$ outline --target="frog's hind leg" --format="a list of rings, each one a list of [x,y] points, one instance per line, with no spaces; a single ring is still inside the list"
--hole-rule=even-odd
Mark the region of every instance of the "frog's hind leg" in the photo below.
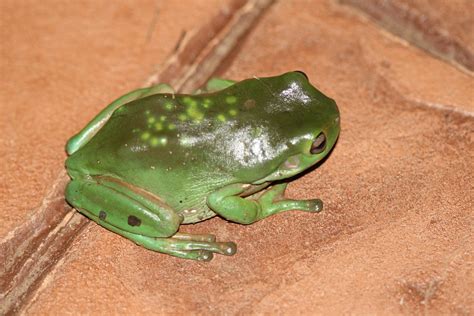
[[[228,243],[202,242],[182,240],[174,237],[170,238],[156,238],[132,233],[128,232],[101,220],[100,218],[89,212],[81,209],[82,213],[102,226],[124,237],[133,241],[137,244],[145,248],[177,257],[185,259],[189,259],[201,261],[208,261],[212,260],[214,252],[226,255],[232,255],[235,251],[235,246],[232,242],[231,245],[223,245]]]
[[[75,179],[70,182],[66,189],[66,200],[81,212],[85,210],[99,219],[98,224],[107,223],[130,233],[146,235],[152,237],[167,237],[171,236],[177,232],[180,225],[183,220],[182,216],[178,215],[165,203],[158,198],[145,191],[127,184],[117,179],[110,177],[93,177],[86,179]]]
[[[79,149],[89,141],[102,127],[109,119],[115,110],[116,110],[121,106],[132,101],[151,95],[159,93],[174,93],[173,89],[168,84],[159,84],[146,88],[138,89],[128,93],[117,99],[110,104],[104,109],[77,134],[72,137],[67,143],[66,148],[67,153],[70,155]]]
[[[183,258],[198,260],[211,260],[214,252],[225,255],[233,255],[236,250],[235,244],[230,242],[215,242],[211,235],[203,235],[177,234],[178,228],[183,220],[182,216],[178,215],[167,205],[156,197],[147,192],[131,186],[116,179],[108,177],[93,177],[89,179],[76,179],[71,181],[66,188],[66,198],[72,205],[82,213],[102,226],[127,238],[148,249]]]

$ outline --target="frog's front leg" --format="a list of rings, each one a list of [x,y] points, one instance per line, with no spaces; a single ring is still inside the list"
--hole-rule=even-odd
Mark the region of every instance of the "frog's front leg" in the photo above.
[[[205,85],[205,89],[204,90],[205,92],[210,93],[222,90],[227,88],[231,86],[237,82],[234,81],[215,77],[209,80]]]
[[[204,84],[204,86],[196,90],[191,93],[196,95],[206,93],[213,93],[227,88],[235,84],[237,82],[230,80],[214,77],[213,77]]]
[[[68,185],[66,191],[66,198],[72,205],[82,213],[104,227],[127,238],[148,249],[165,253],[182,258],[207,261],[212,259],[214,253],[226,255],[233,255],[236,250],[235,244],[230,242],[215,242],[212,235],[194,235],[177,233],[183,218],[172,210],[168,205],[153,195],[143,190],[122,182],[116,178],[98,176],[85,179],[74,179]]]
[[[293,210],[298,210],[310,212],[318,212],[322,210],[322,201],[318,199],[308,200],[298,200],[284,199],[283,196],[287,183],[281,183],[267,188],[263,193],[258,192],[247,197],[241,197],[245,192],[251,190],[252,185],[246,184],[232,184],[224,187],[209,195],[207,202],[210,208],[223,217],[231,221],[244,224],[250,224],[264,218],[284,211]]]

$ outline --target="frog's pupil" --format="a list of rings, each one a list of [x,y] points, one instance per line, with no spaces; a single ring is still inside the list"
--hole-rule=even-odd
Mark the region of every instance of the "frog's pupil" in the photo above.
[[[317,154],[322,152],[323,151],[324,151],[326,144],[326,137],[324,133],[320,133],[315,139],[312,144],[310,152],[313,154]]]

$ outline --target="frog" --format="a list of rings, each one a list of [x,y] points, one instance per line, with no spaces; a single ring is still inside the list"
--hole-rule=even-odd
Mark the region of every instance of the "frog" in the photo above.
[[[301,71],[291,71],[275,76],[250,78],[238,82],[226,79],[212,78],[194,93],[176,93],[169,84],[160,84],[132,91],[112,102],[66,143],[68,156],[65,163],[70,180],[66,187],[65,196],[68,203],[91,220],[147,249],[181,258],[208,262],[217,254],[229,256],[236,253],[237,248],[234,242],[217,241],[214,234],[195,234],[178,232],[181,225],[198,223],[217,216],[231,222],[247,225],[279,213],[292,210],[316,213],[322,211],[322,201],[318,198],[299,200],[285,198],[285,191],[289,182],[326,158],[336,143],[340,130],[340,116],[337,103],[311,84],[307,75]]]

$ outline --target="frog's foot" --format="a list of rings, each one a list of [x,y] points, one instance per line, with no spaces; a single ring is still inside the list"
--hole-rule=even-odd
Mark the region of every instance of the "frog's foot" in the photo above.
[[[203,261],[209,261],[213,259],[213,254],[216,253],[229,256],[236,253],[236,247],[235,243],[231,242],[202,241],[201,239],[209,238],[209,235],[196,235],[180,234],[180,233],[169,238],[157,238],[134,234],[122,231],[114,227],[103,226],[121,235],[150,250],[168,254],[179,258]]]
[[[296,201],[294,202],[299,202],[296,208],[295,209],[308,212],[320,212],[323,208],[323,202],[319,199],[313,199],[309,200]]]
[[[178,234],[177,239],[175,236],[168,238],[157,238],[144,236],[123,231],[112,226],[104,225],[103,226],[121,235],[150,250],[168,254],[179,258],[203,261],[209,261],[213,259],[213,254],[216,253],[229,256],[236,253],[236,243],[230,242],[201,241],[197,239],[205,239],[204,235],[191,236],[190,234],[182,239],[184,234]]]
[[[281,212],[289,210],[297,210],[307,212],[320,212],[323,207],[323,202],[319,199],[302,200],[284,199],[284,193],[288,183],[282,183],[271,186],[270,188],[266,189],[264,193],[259,197],[257,201],[262,208],[261,216],[265,217]]]
[[[194,234],[180,233],[176,233],[171,239],[179,240],[184,242],[188,240],[189,244],[193,243],[194,245],[189,245],[189,247],[204,247],[205,251],[209,251],[225,255],[232,255],[236,253],[237,248],[235,243],[231,242],[216,242],[216,238],[215,235],[209,234]]]
[[[175,233],[177,234],[173,235],[173,238],[183,240],[203,241],[210,242],[215,242],[216,240],[216,236],[211,234],[195,234],[179,233]]]
[[[195,234],[181,233],[177,233],[170,238],[168,238],[170,243],[173,243],[173,247],[179,248],[185,251],[201,251],[203,255],[207,252],[209,252],[210,256],[209,260],[212,259],[212,253],[218,253],[224,255],[230,256],[235,254],[237,249],[235,242],[216,242],[216,238],[215,235],[209,234]],[[200,260],[207,260],[202,258]]]
[[[162,238],[171,248],[180,250],[185,251],[199,251],[215,253],[230,256],[235,254],[237,249],[235,242],[227,242],[205,241],[201,240],[208,237],[213,235],[192,235],[184,234],[184,235],[188,235],[183,239],[183,233],[177,236],[175,235],[170,238]]]
[[[249,190],[249,185],[243,184],[233,184],[225,187],[209,195],[207,202],[210,207],[217,213],[228,220],[244,224],[249,224],[272,215],[289,210],[299,210],[309,212],[318,212],[322,210],[322,201],[318,199],[308,200],[293,200],[284,198],[284,192],[288,183],[282,183],[271,186],[262,192],[258,192],[246,197],[239,196]]]

